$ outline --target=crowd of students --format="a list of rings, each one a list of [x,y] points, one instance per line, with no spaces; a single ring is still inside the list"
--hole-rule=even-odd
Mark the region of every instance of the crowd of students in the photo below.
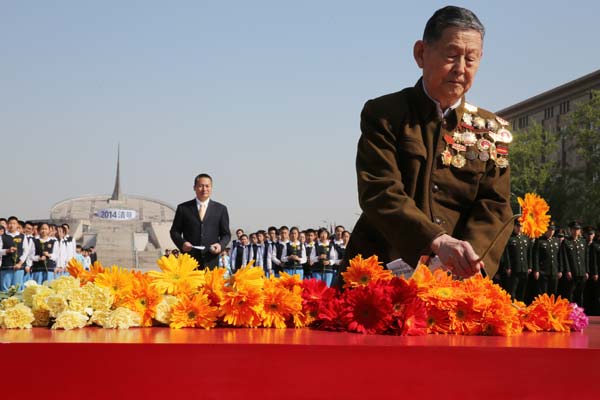
[[[343,259],[350,234],[340,225],[334,229],[333,235],[325,228],[301,230],[297,227],[282,226],[278,228],[272,226],[266,230],[260,230],[247,235],[242,228],[236,230],[236,238],[232,243],[231,248],[224,249],[219,258],[219,266],[227,268],[231,274],[252,260],[255,267],[262,267],[267,277],[273,275],[278,276],[282,271],[291,274],[298,274],[302,278],[314,278],[324,281],[330,287],[339,265]]]
[[[21,291],[24,281],[33,280],[40,284],[46,281],[52,281],[55,277],[65,274],[68,261],[74,258],[78,259],[86,269],[97,259],[94,248],[83,248],[75,243],[73,237],[69,235],[70,228],[68,224],[57,225],[44,222],[36,223],[22,221],[14,216],[7,218],[0,218],[0,291],[6,292],[12,287]]]

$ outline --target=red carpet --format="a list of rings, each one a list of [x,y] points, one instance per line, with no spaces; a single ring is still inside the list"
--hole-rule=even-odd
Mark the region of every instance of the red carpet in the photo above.
[[[595,317],[584,333],[560,334],[526,334],[516,337],[475,337],[453,336],[397,337],[314,331],[309,329],[293,330],[257,329],[173,330],[166,328],[133,329],[121,331],[90,328],[71,331],[53,331],[46,329],[0,331],[1,350],[3,365],[2,393],[4,398],[90,399],[147,398],[231,399],[394,399],[399,398],[490,399],[580,399],[597,398],[595,385],[600,377],[600,318]]]

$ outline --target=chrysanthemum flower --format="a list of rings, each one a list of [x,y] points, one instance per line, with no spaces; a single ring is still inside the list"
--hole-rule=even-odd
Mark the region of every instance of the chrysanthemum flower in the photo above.
[[[230,325],[238,327],[255,327],[259,326],[263,319],[264,307],[263,294],[262,289],[257,290],[250,287],[242,287],[238,289],[227,287],[223,295],[223,299],[220,304],[224,322]]]
[[[346,272],[342,272],[341,274],[344,280],[344,288],[351,288],[359,286],[365,286],[372,282],[389,280],[393,277],[392,272],[383,268],[376,255],[374,255],[364,260],[361,255],[357,255],[356,257],[349,261],[349,266]]]
[[[457,302],[456,306],[449,311],[450,321],[450,328],[453,333],[461,335],[476,335],[481,333],[481,324],[482,312],[476,309],[473,305],[477,302],[470,296],[468,296]]]
[[[156,314],[156,308],[161,300],[162,300],[155,286],[151,285],[148,280],[142,278],[134,280],[134,287],[131,293],[124,299],[123,306],[137,312],[141,318],[141,326],[148,327],[152,327],[152,321]]]
[[[433,306],[427,306],[427,327],[428,333],[443,334],[447,334],[451,332],[449,311],[443,310]]]
[[[35,318],[30,308],[25,305],[21,303],[0,312],[0,325],[2,328],[13,329],[27,329],[33,327],[31,325]]]
[[[131,327],[136,327],[140,326],[141,322],[141,318],[136,312],[124,307],[118,307],[116,310],[109,312],[104,321],[103,326],[104,328],[115,329],[127,329]]]
[[[80,287],[80,280],[71,276],[64,275],[47,283],[48,286],[53,289],[58,293],[74,288]]]
[[[83,328],[87,325],[88,321],[88,316],[81,312],[70,310],[65,310],[58,315],[55,320],[55,323],[53,324],[51,329],[61,329],[68,330],[78,328]]]
[[[119,306],[122,302],[130,293],[133,288],[133,275],[127,270],[117,266],[113,266],[96,275],[94,282],[98,287],[105,287],[109,289],[114,298],[114,303]]]
[[[538,238],[547,231],[550,219],[550,215],[548,215],[549,207],[546,201],[538,195],[531,193],[526,193],[524,199],[520,198],[517,199],[522,210],[522,214],[519,220],[521,224],[523,233],[531,238]]]
[[[225,283],[224,277],[226,270],[225,268],[214,268],[212,271],[207,268],[205,271],[205,284],[203,288],[207,294],[210,301],[211,305],[218,306],[223,298],[223,291]]]
[[[538,296],[527,309],[523,317],[523,323],[528,330],[535,331],[539,330],[544,331],[569,332],[572,322],[569,318],[571,308],[568,300],[559,297],[555,299],[553,295],[549,296],[545,293]]]
[[[397,334],[412,336],[419,336],[427,334],[427,311],[424,302],[415,297],[415,298],[403,303],[401,310],[393,315],[398,329]]]
[[[173,306],[171,317],[170,327],[177,329],[187,327],[197,327],[207,329],[215,327],[219,312],[217,307],[212,307],[206,293],[200,293],[189,299],[187,296],[182,297],[178,303]]]
[[[196,260],[185,252],[178,257],[171,255],[168,257],[163,256],[156,262],[163,272],[153,271],[148,272],[149,277],[152,279],[152,283],[158,290],[162,294],[171,294],[175,295],[184,294],[189,294],[190,290],[194,290],[205,283],[204,271],[196,270],[198,264]]]
[[[264,287],[263,295],[264,301],[263,326],[268,328],[273,326],[280,329],[286,328],[286,320],[296,314],[302,312],[302,298],[299,291],[294,292],[276,284],[269,284]]]
[[[377,333],[383,333],[388,329],[392,314],[392,305],[383,286],[373,283],[367,286],[359,286],[351,290],[344,291],[344,311],[341,317],[348,330],[351,331],[370,334]]]
[[[295,274],[291,275],[285,272],[281,272],[279,277],[276,281],[279,285],[289,290],[293,290],[294,287],[301,287],[303,281],[298,274]]]
[[[241,289],[258,290],[262,289],[264,284],[264,273],[263,268],[254,267],[254,261],[250,261],[247,265],[240,268],[229,278],[228,283],[231,288],[241,290]]]
[[[572,331],[580,332],[589,325],[589,320],[582,307],[580,307],[575,303],[570,303],[571,310],[569,315],[569,319],[573,322],[571,326]]]
[[[310,325],[319,315],[319,309],[323,303],[327,302],[338,295],[337,289],[329,288],[324,281],[311,278],[313,279],[307,279],[302,281],[302,290],[301,294],[302,298],[302,312],[304,316],[304,325]]]
[[[156,310],[155,320],[162,324],[169,325],[171,321],[172,312],[173,308],[179,301],[177,297],[169,295],[164,295],[160,303],[157,305]]]

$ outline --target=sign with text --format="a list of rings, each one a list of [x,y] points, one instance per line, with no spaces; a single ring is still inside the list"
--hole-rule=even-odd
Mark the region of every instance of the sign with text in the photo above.
[[[100,219],[110,220],[123,221],[132,220],[137,218],[137,213],[135,210],[119,209],[100,209],[93,214]]]

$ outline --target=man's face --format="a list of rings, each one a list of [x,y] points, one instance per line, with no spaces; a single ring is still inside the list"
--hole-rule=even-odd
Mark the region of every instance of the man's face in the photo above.
[[[290,236],[289,233],[289,231],[285,229],[284,229],[280,231],[282,241],[288,241]]]
[[[240,240],[242,245],[246,246],[247,244],[248,246],[249,240],[247,236],[243,236]]]
[[[242,234],[243,236],[244,232],[244,231],[240,229],[239,228],[236,232],[236,235],[238,239],[239,240]]]
[[[308,235],[308,239],[309,243],[313,243],[316,239],[316,234],[313,232],[309,232]]]
[[[258,244],[263,244],[265,238],[263,233],[258,233],[257,236],[257,240]]]
[[[257,236],[253,234],[253,235],[250,236],[250,241],[252,244],[256,244],[257,242]]]
[[[306,241],[306,234],[302,232],[301,234],[300,232],[299,239],[301,243],[305,243]]]
[[[208,178],[203,177],[203,178],[198,179],[194,188],[197,197],[200,201],[204,201],[208,199],[211,195],[212,191],[212,181]]]
[[[1,222],[0,220],[0,226],[4,227],[4,229],[7,229],[7,221],[2,220]]]
[[[581,229],[577,228],[570,228],[570,232],[572,237],[577,238],[581,236]]]
[[[27,235],[32,235],[33,233],[33,226],[28,224],[26,224],[24,229],[24,233]]]
[[[431,97],[438,101],[443,109],[447,108],[455,103],[470,89],[479,66],[483,51],[483,41],[480,33],[475,30],[466,30],[455,27],[448,27],[443,32],[441,38],[432,43],[417,41],[414,48],[414,55],[418,65],[423,69],[423,78],[427,91]]]
[[[277,240],[277,231],[275,230],[271,230],[268,232],[269,238],[272,242],[278,241]]]
[[[289,239],[294,242],[298,240],[299,234],[299,232],[298,231],[294,229],[289,234]]]
[[[8,221],[8,231],[12,233],[13,233],[17,232],[19,225],[17,221],[13,219],[13,220]]]
[[[342,234],[344,231],[344,229],[340,227],[335,229],[335,235],[338,240],[342,238]]]

